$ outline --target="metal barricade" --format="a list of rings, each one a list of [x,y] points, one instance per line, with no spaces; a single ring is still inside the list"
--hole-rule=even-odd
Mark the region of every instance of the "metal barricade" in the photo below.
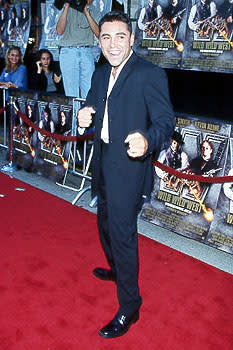
[[[1,132],[0,142],[0,146],[6,148],[8,148],[7,141],[7,123],[6,106],[6,90],[8,90],[8,88],[6,87],[1,87],[0,85],[0,88],[2,91],[3,96],[2,97],[3,102],[2,104],[4,109],[3,116],[3,130],[0,130],[4,132],[2,134]],[[1,114],[0,117],[1,118],[2,118]]]
[[[92,181],[92,176],[88,174],[93,154],[93,143],[91,146],[89,155],[87,157],[88,139],[84,139],[83,149],[82,156],[77,146],[77,142],[73,142],[73,148],[69,154],[68,165],[72,159],[73,166],[71,171],[69,170],[72,174],[76,175],[82,178],[79,188],[74,187],[66,185],[67,175],[69,166],[67,169],[62,183],[57,183],[57,185],[61,186],[68,189],[78,192],[76,196],[72,202],[73,205],[79,200],[84,193],[91,189],[91,185],[85,186],[86,180]],[[82,103],[85,102],[85,99],[79,98],[73,98],[73,113],[72,132],[72,136],[77,136],[77,113],[80,108]],[[76,157],[80,162],[82,159],[82,167],[81,171],[76,170],[75,163],[76,165]],[[95,201],[94,203],[92,199],[90,206],[95,206]]]
[[[87,180],[91,181],[92,179],[91,175],[89,174],[89,170],[93,154],[93,143],[88,150],[88,139],[84,138],[83,143],[82,151],[77,147],[77,141],[72,142],[72,146],[69,154],[68,161],[68,165],[65,172],[62,183],[55,183],[58,185],[71,190],[77,192],[77,194],[75,198],[72,202],[74,205],[82,195],[87,191],[91,189],[91,185],[85,186]],[[9,163],[2,168],[2,171],[11,172],[17,169],[13,165],[13,130],[14,114],[19,110],[14,101],[14,97],[10,96],[9,99],[9,133],[7,133],[7,120],[6,111],[4,110],[3,142],[4,143],[0,145],[9,149]],[[71,134],[73,136],[77,136],[77,113],[85,99],[75,98],[73,101],[72,131]],[[73,174],[81,178],[81,182],[79,188],[72,187],[66,184],[68,171]],[[76,166],[76,159],[82,164],[80,170]],[[4,108],[6,105],[5,98],[6,88],[3,89],[4,95]],[[90,205],[93,207],[96,203],[92,201]],[[7,138],[7,134],[9,134],[9,141]]]

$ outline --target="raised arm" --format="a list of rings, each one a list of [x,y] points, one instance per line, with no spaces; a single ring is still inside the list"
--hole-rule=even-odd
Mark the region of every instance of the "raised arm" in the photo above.
[[[99,37],[99,29],[98,25],[93,18],[87,8],[87,6],[85,6],[83,13],[84,13],[86,17],[90,27],[92,31],[97,38]]]
[[[68,10],[70,6],[69,3],[66,2],[62,13],[57,23],[56,30],[58,35],[62,35],[64,33],[66,26],[67,22],[67,18]]]

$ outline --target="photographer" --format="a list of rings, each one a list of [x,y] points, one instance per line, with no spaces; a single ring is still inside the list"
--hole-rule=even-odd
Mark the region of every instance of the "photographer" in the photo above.
[[[63,1],[56,0],[55,5],[59,9],[60,4],[64,3],[62,12],[57,24],[56,30],[58,35],[61,35],[59,44],[60,48],[60,65],[62,73],[65,92],[66,96],[86,98],[87,93],[90,87],[92,74],[95,68],[94,61],[94,57],[92,52],[92,48],[94,44],[94,36],[98,37],[99,35],[98,23],[100,18],[100,12],[92,4],[93,0],[70,0],[65,2]]]

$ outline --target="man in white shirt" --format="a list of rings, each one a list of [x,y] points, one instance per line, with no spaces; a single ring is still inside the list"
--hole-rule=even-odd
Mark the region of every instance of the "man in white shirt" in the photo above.
[[[139,265],[138,258],[137,215],[143,203],[143,195],[148,195],[152,192],[153,181],[152,153],[160,150],[161,144],[173,133],[174,125],[174,117],[169,97],[167,81],[165,73],[162,69],[139,57],[132,50],[134,39],[131,22],[127,15],[117,11],[112,11],[104,16],[99,22],[100,36],[100,44],[103,54],[108,62],[96,70],[93,75],[91,88],[87,96],[86,106],[78,112],[78,123],[81,128],[91,127],[93,122],[95,128],[94,149],[92,164],[92,193],[98,197],[98,210],[97,215],[99,236],[110,269],[96,268],[93,272],[96,277],[103,280],[108,280],[116,282],[119,305],[118,311],[112,320],[104,327],[100,329],[99,336],[106,338],[112,338],[121,336],[127,332],[130,326],[138,320],[140,307],[142,302],[138,282]]]
[[[147,23],[149,23],[153,21],[155,19],[162,17],[163,12],[160,4],[156,4],[156,0],[149,0],[148,3],[148,5],[142,8],[138,19],[138,27],[144,32],[147,27]]]
[[[216,5],[214,1],[204,0],[200,0],[198,3],[193,6],[192,7],[189,15],[188,22],[189,28],[194,31],[198,31],[201,23],[207,19],[207,18],[215,16],[217,12]]]

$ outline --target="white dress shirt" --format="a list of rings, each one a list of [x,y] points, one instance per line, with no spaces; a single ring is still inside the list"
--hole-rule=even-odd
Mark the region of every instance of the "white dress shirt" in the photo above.
[[[108,98],[117,79],[121,71],[126,63],[132,54],[133,52],[132,49],[128,57],[122,62],[120,66],[119,65],[116,71],[115,67],[112,67],[112,68],[109,80],[108,90],[107,93],[107,97],[105,106],[105,110],[104,115],[102,128],[101,133],[101,140],[105,142],[105,143],[109,143],[109,135],[108,116]],[[115,71],[115,75],[114,73]]]

